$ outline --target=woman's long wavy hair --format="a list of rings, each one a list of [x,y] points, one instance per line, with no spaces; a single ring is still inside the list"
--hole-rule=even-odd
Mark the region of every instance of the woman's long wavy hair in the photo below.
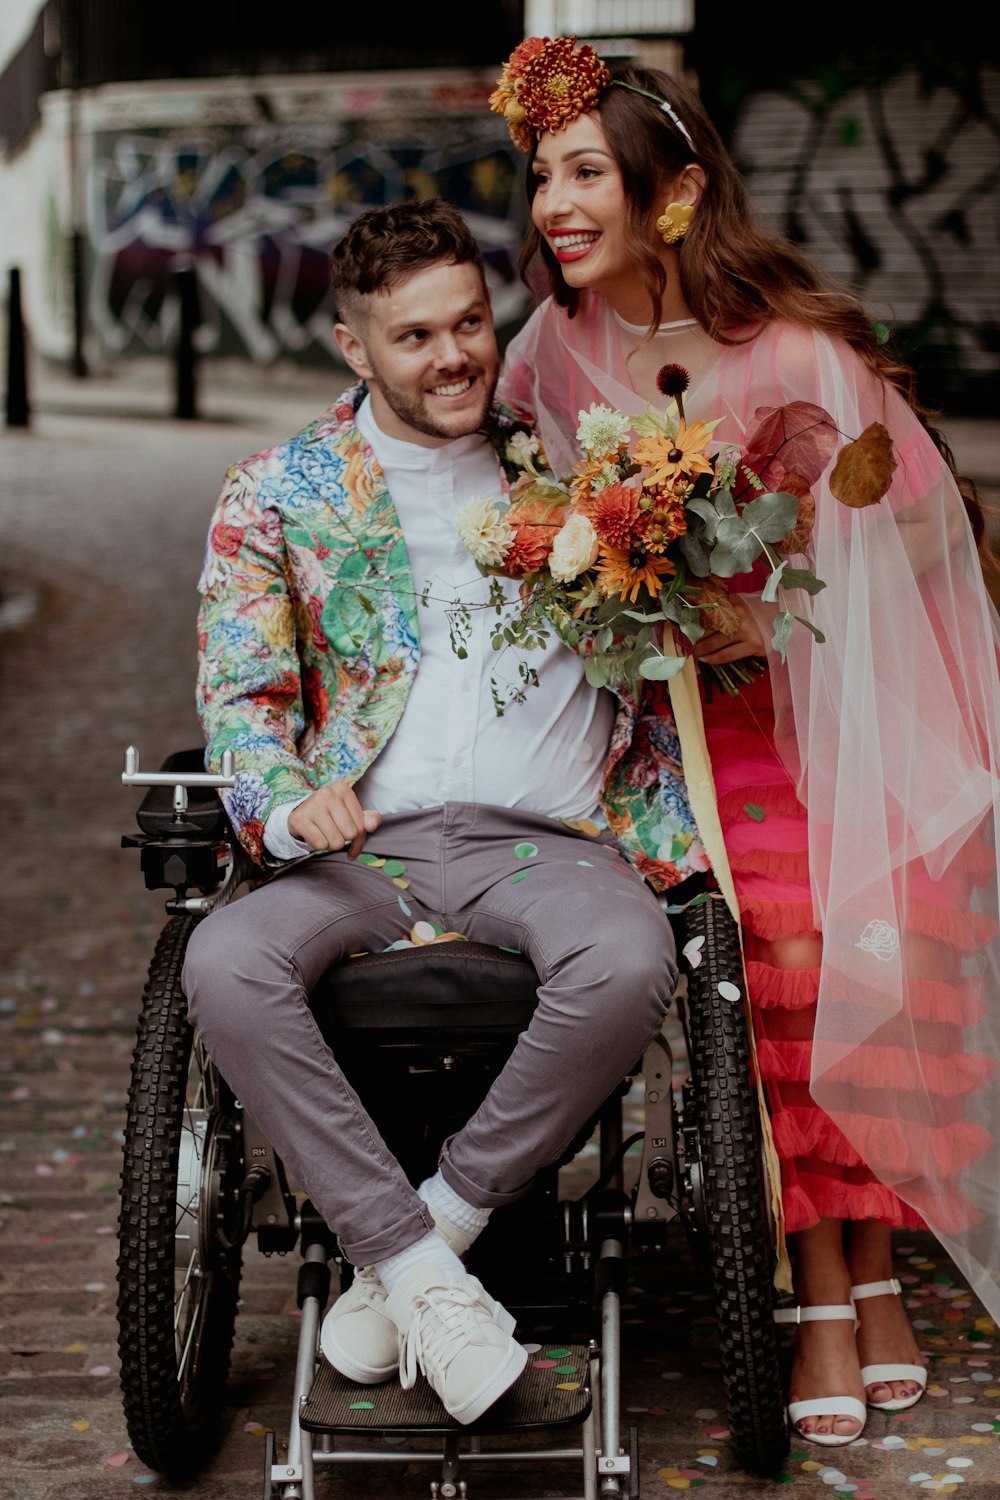
[[[899,391],[927,430],[957,480],[978,546],[983,547],[985,520],[974,482],[957,474],[951,448],[919,400],[915,370],[895,359],[876,337],[868,311],[851,291],[826,279],[812,260],[788,239],[756,221],[747,188],[694,89],[666,73],[629,66],[614,69],[614,79],[631,87],[608,86],[600,102],[599,121],[622,177],[626,201],[624,233],[654,310],[648,336],[652,337],[658,324],[668,275],[650,240],[650,225],[664,207],[669,186],[688,163],[695,161],[703,167],[707,180],[685,237],[677,247],[681,291],[692,314],[715,341],[732,344],[747,340],[758,325],[782,319],[805,325],[846,341],[870,369]],[[522,277],[531,286],[529,269],[538,254],[547,269],[554,298],[573,317],[580,302],[577,291],[566,284],[557,259],[533,226],[519,260]],[[692,145],[653,101],[634,92],[637,88],[668,102],[690,133]],[[527,190],[530,205],[537,189],[533,147],[528,161]]]

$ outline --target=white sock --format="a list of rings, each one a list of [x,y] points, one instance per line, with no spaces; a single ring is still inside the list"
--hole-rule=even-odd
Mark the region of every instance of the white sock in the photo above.
[[[442,1270],[448,1280],[463,1277],[467,1274],[463,1264],[437,1232],[432,1231],[401,1252],[373,1264],[387,1293],[391,1292],[418,1264],[430,1263]]]
[[[492,1210],[479,1208],[471,1205],[453,1190],[439,1170],[431,1177],[423,1181],[418,1188],[418,1195],[432,1208],[457,1228],[474,1238],[484,1229],[489,1220]]]

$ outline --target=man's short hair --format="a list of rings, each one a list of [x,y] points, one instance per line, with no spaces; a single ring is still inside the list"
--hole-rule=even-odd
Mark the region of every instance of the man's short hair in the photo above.
[[[482,252],[471,230],[457,208],[439,198],[383,206],[366,211],[353,222],[331,253],[331,282],[339,317],[345,321],[364,315],[362,298],[388,290],[418,271],[439,262],[474,264],[484,276]]]

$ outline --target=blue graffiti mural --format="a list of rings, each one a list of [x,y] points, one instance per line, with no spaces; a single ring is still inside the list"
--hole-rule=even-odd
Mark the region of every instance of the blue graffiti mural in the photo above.
[[[528,301],[515,267],[524,227],[521,159],[490,117],[363,123],[290,127],[213,127],[189,134],[178,129],[101,135],[96,140],[89,198],[90,320],[108,353],[162,352],[175,336],[178,312],[171,274],[183,266],[196,268],[202,320],[197,339],[203,352],[242,355],[263,364],[281,357],[320,358],[332,351],[333,308],[328,285],[328,252],[354,217],[369,206],[439,194],[463,210],[482,247],[499,325],[522,316]]]

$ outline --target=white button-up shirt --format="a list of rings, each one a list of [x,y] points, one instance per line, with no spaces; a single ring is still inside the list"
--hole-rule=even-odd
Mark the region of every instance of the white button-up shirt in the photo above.
[[[401,719],[389,741],[354,788],[362,806],[388,814],[460,801],[523,809],[557,818],[595,817],[614,720],[612,695],[586,683],[581,661],[552,634],[547,648],[519,654],[514,647],[495,652],[490,641],[498,619],[488,604],[490,580],[482,576],[456,531],[454,521],[457,508],[472,497],[500,499],[502,491],[496,455],[489,442],[477,433],[431,448],[389,437],[376,426],[369,396],[356,413],[358,427],[376,455],[403,529],[418,598],[417,614],[421,645],[419,664]],[[277,858],[298,857],[309,847],[288,833],[287,818],[297,802],[281,804],[266,822],[264,845]],[[449,619],[456,600],[468,607],[471,627],[463,660],[453,650]],[[492,686],[506,702],[510,689],[520,687],[518,656],[538,673],[538,685],[524,685],[524,702],[509,702],[503,714],[496,713]],[[500,579],[508,598],[517,599],[518,583]]]

